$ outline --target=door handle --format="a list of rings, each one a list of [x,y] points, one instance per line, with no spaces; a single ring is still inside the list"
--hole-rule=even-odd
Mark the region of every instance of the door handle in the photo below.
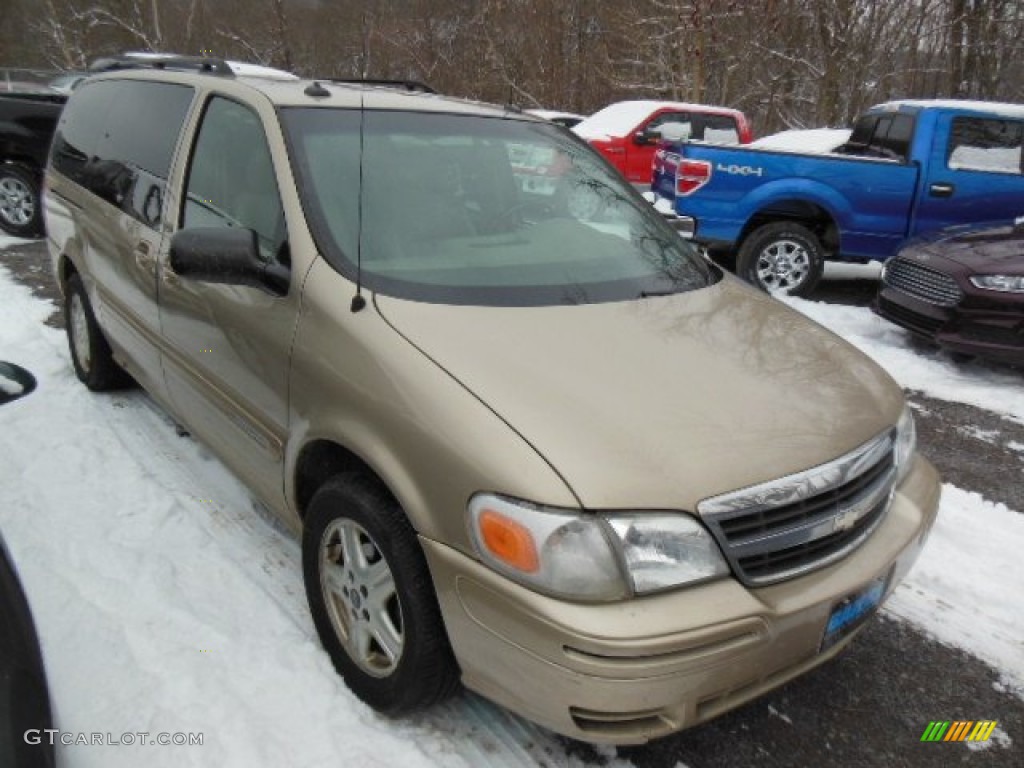
[[[955,189],[955,185],[948,183],[932,183],[929,188],[929,194],[934,197],[947,198],[953,196]]]
[[[139,241],[136,245],[134,250],[135,262],[140,269],[154,270],[155,265],[155,259],[152,255],[152,251],[149,242],[145,241]]]

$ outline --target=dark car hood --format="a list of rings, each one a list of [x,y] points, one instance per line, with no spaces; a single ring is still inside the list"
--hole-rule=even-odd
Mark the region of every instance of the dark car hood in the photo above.
[[[1024,275],[1024,227],[1007,225],[998,227],[976,228],[959,228],[952,230],[945,230],[921,241],[918,248],[920,252],[937,254],[948,260],[969,268],[973,272]]]

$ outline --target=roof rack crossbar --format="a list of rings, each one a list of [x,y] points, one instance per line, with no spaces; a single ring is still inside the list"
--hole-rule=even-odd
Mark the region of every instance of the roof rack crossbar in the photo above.
[[[226,60],[214,57],[188,56],[170,54],[166,56],[160,55],[135,56],[131,55],[116,55],[97,59],[89,67],[90,71],[99,72],[138,69],[150,69],[195,71],[230,77],[234,77],[234,73]]]
[[[410,92],[419,92],[431,94],[437,93],[433,88],[422,82],[409,79],[389,79],[355,78],[351,79],[343,78],[316,78],[328,82],[342,84],[365,85],[403,89]]]

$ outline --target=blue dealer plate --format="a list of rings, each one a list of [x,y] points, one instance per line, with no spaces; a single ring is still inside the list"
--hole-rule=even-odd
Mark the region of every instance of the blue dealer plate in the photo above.
[[[825,651],[845,637],[862,624],[876,611],[885,593],[889,577],[888,573],[872,582],[862,590],[843,599],[834,606],[827,622],[819,651]]]

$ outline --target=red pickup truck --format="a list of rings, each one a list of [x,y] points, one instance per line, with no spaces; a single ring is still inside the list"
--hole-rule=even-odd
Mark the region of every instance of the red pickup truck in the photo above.
[[[753,139],[750,123],[742,112],[728,108],[680,102],[639,100],[618,102],[605,107],[571,129],[586,140],[622,173],[633,184],[646,190],[651,186],[653,156],[662,138],[662,131],[671,128],[672,138],[677,140],[682,137],[719,144],[747,144]]]

